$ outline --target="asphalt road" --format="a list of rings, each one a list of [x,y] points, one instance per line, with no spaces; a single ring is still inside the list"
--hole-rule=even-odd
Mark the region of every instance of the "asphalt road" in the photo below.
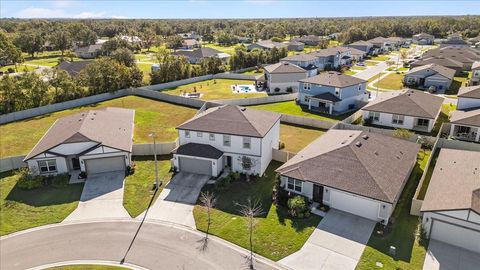
[[[139,230],[140,222],[130,221],[79,223],[65,225],[58,225],[0,238],[0,268],[5,270],[26,269],[59,262],[82,260],[89,260],[123,262],[149,269],[211,269],[247,269],[245,250],[236,247],[215,238],[211,238],[206,250],[202,251],[199,247],[203,234],[192,230],[156,223],[144,223]],[[272,263],[262,263],[257,261],[256,268],[260,270],[279,269]]]

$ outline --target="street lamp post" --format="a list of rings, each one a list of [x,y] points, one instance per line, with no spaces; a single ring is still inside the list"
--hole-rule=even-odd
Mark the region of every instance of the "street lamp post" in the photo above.
[[[159,185],[158,176],[158,164],[157,159],[156,142],[156,133],[154,132],[150,133],[149,136],[153,138],[154,155],[155,169],[155,189],[158,189]]]

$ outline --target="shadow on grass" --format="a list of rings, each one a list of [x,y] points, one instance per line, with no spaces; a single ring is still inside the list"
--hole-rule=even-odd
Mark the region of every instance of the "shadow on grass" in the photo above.
[[[315,111],[311,110],[308,109],[308,106],[303,105],[299,105],[301,109],[303,112],[321,116],[332,119],[340,121],[344,120],[346,118],[357,111],[358,110],[351,111],[343,114],[337,115],[332,115]]]
[[[313,226],[316,227],[321,220],[322,218],[319,216],[312,215],[306,218],[295,218],[291,217],[289,213],[287,208],[278,205],[276,208],[276,211],[279,223],[283,225],[286,225],[286,220],[291,220],[292,222],[292,228],[294,228],[296,232],[303,232],[304,230]]]

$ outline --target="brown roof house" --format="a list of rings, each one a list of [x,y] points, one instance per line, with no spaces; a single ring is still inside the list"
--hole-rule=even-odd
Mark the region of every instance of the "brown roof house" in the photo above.
[[[291,159],[276,170],[281,176],[281,186],[291,193],[305,196],[317,204],[322,204],[369,219],[380,222],[387,223],[398,201],[404,187],[416,162],[419,145],[405,140],[376,133],[361,131],[331,129],[306,147]]]
[[[381,93],[378,97],[361,109],[364,111],[363,118],[366,122],[374,125],[383,126],[394,128],[401,128],[425,132],[431,132],[440,113],[444,98],[421,91],[409,89],[404,91],[394,91]]]
[[[435,165],[421,209],[423,216],[422,224],[427,238],[439,241],[475,252],[480,254],[480,152],[463,150],[442,148]]]
[[[173,151],[173,163],[177,171],[214,176],[219,176],[224,171],[231,171],[263,175],[272,158],[272,149],[278,149],[280,130],[280,115],[276,113],[229,105],[225,105],[207,109],[177,127],[179,135],[179,147]]]
[[[450,88],[456,72],[455,70],[434,63],[413,68],[406,73],[404,79],[404,84],[411,87],[422,89],[432,89],[437,92],[443,93]]]
[[[59,174],[64,173],[77,174],[81,171],[90,174],[102,173],[116,171],[125,172],[126,167],[131,164],[131,159],[134,123],[134,110],[109,107],[100,109],[85,111],[61,118],[56,121],[24,159],[33,174]]]
[[[453,138],[466,141],[476,142],[480,142],[480,86],[471,86],[467,87],[461,87],[458,93],[457,110],[454,111],[450,117],[450,125],[451,123],[450,136]]]
[[[471,86],[475,86],[480,85],[480,61],[475,61],[472,65],[471,72],[472,70],[472,75],[470,79],[469,84]]]
[[[275,64],[269,65],[264,67],[264,74],[263,76],[265,81],[264,88],[269,92],[274,94],[279,93],[287,93],[298,92],[298,80],[304,79],[308,77],[308,71],[303,68],[291,63],[287,62],[280,62]]]
[[[182,41],[182,45],[181,49],[189,50],[202,47],[201,46],[201,43],[195,39],[185,39]]]

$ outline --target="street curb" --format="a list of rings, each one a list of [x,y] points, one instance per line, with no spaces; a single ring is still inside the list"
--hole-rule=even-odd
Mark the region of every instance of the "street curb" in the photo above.
[[[62,266],[77,265],[99,265],[112,266],[125,267],[129,269],[136,270],[148,270],[148,268],[145,268],[134,264],[128,263],[121,264],[117,262],[112,261],[94,260],[75,260],[71,261],[67,261],[48,264],[35,267],[26,269],[27,270],[43,270],[49,268]]]

